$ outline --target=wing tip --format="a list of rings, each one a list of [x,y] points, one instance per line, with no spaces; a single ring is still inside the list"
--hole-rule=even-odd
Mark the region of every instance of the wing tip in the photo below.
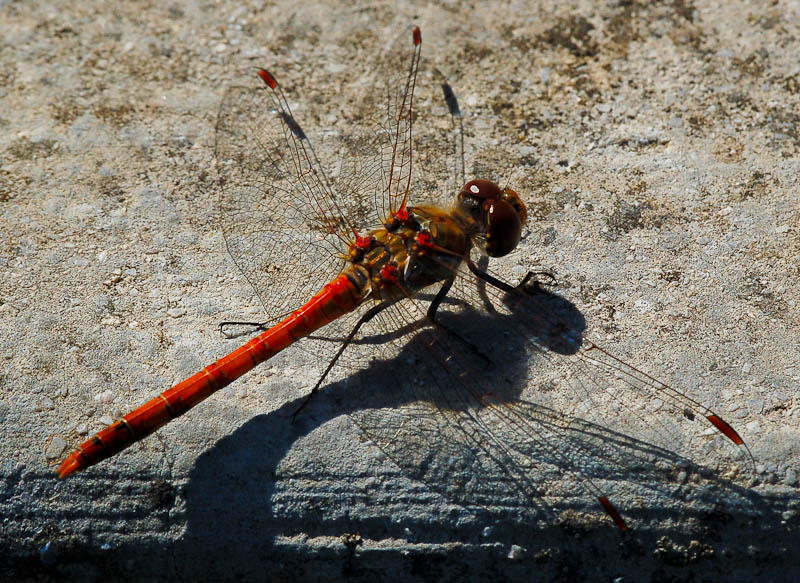
[[[277,81],[273,75],[267,70],[262,68],[263,69],[259,69],[258,74],[259,76],[270,89],[275,89],[278,85]]]
[[[732,426],[723,419],[715,414],[710,414],[706,416],[707,420],[713,424],[721,433],[727,437],[737,445],[744,445],[744,442],[740,435],[734,430]]]
[[[414,26],[412,30],[412,35],[414,43],[415,46],[419,46],[421,43],[421,32],[418,26]]]
[[[744,453],[744,454],[749,460],[754,472],[756,468],[755,460],[748,446],[743,439],[733,427],[726,421],[714,413],[706,414],[706,419],[721,433],[739,447]]]

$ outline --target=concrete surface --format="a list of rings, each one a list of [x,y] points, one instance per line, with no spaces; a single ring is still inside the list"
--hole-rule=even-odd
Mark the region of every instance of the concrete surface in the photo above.
[[[18,581],[179,580],[638,581],[788,581],[800,579],[798,500],[800,385],[798,312],[800,97],[800,4],[796,2],[538,3],[422,3],[186,2],[158,3],[0,2],[0,354],[5,365],[0,374],[0,579]],[[751,448],[757,465],[726,461],[730,449],[716,441],[703,450],[662,443],[642,447],[644,461],[614,484],[615,502],[634,528],[621,536],[593,500],[554,474],[540,497],[554,512],[496,500],[464,509],[437,484],[413,481],[364,436],[346,414],[362,410],[342,384],[331,385],[296,424],[288,418],[315,380],[302,350],[288,351],[115,459],[59,483],[52,463],[92,432],[232,349],[237,343],[218,337],[218,321],[262,319],[259,303],[228,257],[214,217],[215,193],[205,173],[212,163],[216,112],[225,86],[264,65],[279,74],[306,126],[324,125],[334,104],[347,113],[362,97],[344,94],[328,79],[359,68],[412,22],[421,25],[425,57],[435,60],[457,91],[466,114],[468,174],[504,178],[525,198],[533,218],[520,249],[497,265],[511,280],[536,267],[557,274],[560,293],[582,314],[595,341],[715,409],[737,427]],[[647,442],[614,424],[597,434],[630,451]],[[504,338],[488,321],[485,338]],[[525,383],[525,364],[513,379]]]

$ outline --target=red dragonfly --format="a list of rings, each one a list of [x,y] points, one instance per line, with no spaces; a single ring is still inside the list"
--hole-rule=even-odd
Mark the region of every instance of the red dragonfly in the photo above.
[[[232,87],[226,93],[218,113],[215,154],[221,194],[222,226],[229,252],[271,315],[283,314],[259,336],[105,428],[77,448],[56,470],[61,478],[102,461],[138,441],[302,338],[312,354],[326,365],[309,397],[324,383],[340,377],[362,387],[352,416],[370,438],[408,473],[460,499],[475,502],[479,488],[490,480],[534,502],[546,496],[529,468],[547,464],[594,497],[621,530],[629,528],[603,487],[608,455],[598,454],[589,462],[588,428],[582,441],[564,437],[569,429],[599,427],[585,421],[591,417],[624,431],[617,421],[624,412],[636,424],[653,425],[642,404],[657,401],[676,423],[704,416],[714,429],[753,458],[739,434],[717,414],[686,395],[627,364],[588,340],[563,308],[530,274],[516,286],[486,271],[487,258],[503,257],[518,247],[527,218],[526,208],[517,192],[482,178],[465,181],[461,114],[453,91],[434,68],[428,72],[439,80],[453,128],[449,154],[428,143],[412,150],[412,128],[417,114],[414,97],[420,65],[421,33],[415,26],[410,43],[396,41],[376,67],[385,84],[375,90],[381,117],[362,133],[335,136],[326,152],[342,160],[338,172],[326,173],[316,150],[295,116],[276,77],[262,68],[254,78],[259,87]],[[451,207],[411,205],[410,195],[428,185],[411,168],[438,162],[437,156],[454,160],[452,174],[459,181]],[[521,367],[515,375],[536,381],[544,394],[559,394],[551,389],[564,383],[581,400],[577,410],[555,413],[556,398],[535,405],[509,393],[503,371]],[[490,355],[449,324],[459,318],[466,329],[491,317],[506,328],[506,344]],[[448,482],[443,476],[458,469],[463,479]],[[291,249],[295,260],[290,265],[278,261]],[[385,391],[393,392],[393,404],[377,397]],[[325,326],[324,337],[311,336]]]

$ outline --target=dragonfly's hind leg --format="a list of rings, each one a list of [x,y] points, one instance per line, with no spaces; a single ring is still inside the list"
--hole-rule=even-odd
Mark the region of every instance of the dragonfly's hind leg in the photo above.
[[[219,330],[222,335],[229,339],[231,339],[256,333],[266,331],[280,321],[288,317],[291,312],[287,312],[277,315],[264,322],[227,321],[224,321],[219,324]],[[228,330],[234,327],[245,327],[250,329],[235,331]]]
[[[353,339],[361,327],[368,322],[383,310],[392,305],[392,302],[384,302],[373,307],[362,315],[352,330],[341,344],[341,346],[329,363],[325,370],[315,385],[300,405],[291,415],[293,421],[300,412],[306,406],[317,391],[344,351]]]
[[[257,332],[262,332],[268,330],[268,322],[261,323],[257,322],[227,321],[219,322],[219,333],[229,340],[241,336],[253,334]],[[235,332],[228,330],[233,327],[249,327],[249,330]]]

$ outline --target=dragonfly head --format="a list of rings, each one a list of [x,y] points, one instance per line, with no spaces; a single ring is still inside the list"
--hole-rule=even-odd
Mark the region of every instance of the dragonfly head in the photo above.
[[[490,257],[501,257],[511,252],[519,243],[523,226],[527,218],[526,208],[516,192],[508,188],[502,189],[495,183],[484,179],[475,179],[466,183],[457,196],[455,206],[455,213],[468,224],[475,244]]]

